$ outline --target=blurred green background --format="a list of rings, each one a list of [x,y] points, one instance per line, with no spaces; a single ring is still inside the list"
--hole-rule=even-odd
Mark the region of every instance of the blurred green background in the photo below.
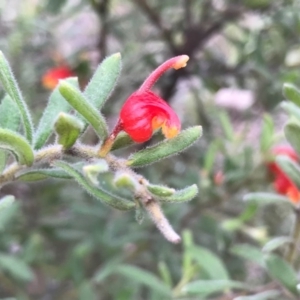
[[[191,299],[242,300],[243,295],[258,295],[256,299],[298,299],[281,287],[260,262],[261,248],[275,236],[288,236],[293,223],[292,209],[278,203],[263,208],[242,201],[243,195],[252,191],[272,191],[271,179],[267,173],[265,163],[271,145],[285,143],[282,128],[287,116],[276,104],[283,100],[282,86],[285,81],[300,85],[300,3],[295,0],[163,0],[22,0],[0,0],[0,48],[8,59],[37,123],[46,105],[49,93],[41,84],[41,78],[47,70],[63,63],[70,66],[84,86],[100,61],[108,55],[118,52],[122,55],[123,67],[119,82],[104,109],[110,125],[114,125],[120,108],[128,96],[137,89],[150,72],[166,59],[181,54],[190,55],[186,69],[168,72],[156,83],[155,90],[177,111],[184,127],[199,124],[203,125],[204,134],[200,141],[186,152],[140,170],[152,182],[179,188],[196,183],[201,191],[190,203],[164,207],[167,216],[177,231],[183,235],[183,244],[173,246],[163,238],[148,218],[140,225],[135,221],[134,213],[122,213],[107,207],[91,198],[74,183],[66,180],[49,180],[34,184],[14,183],[1,188],[1,196],[13,193],[19,200],[0,219],[0,299],[138,299]],[[186,293],[184,289],[190,282],[197,282],[198,291]],[[87,137],[87,143],[96,145],[97,141],[92,132]],[[140,145],[118,153],[126,155],[144,146]],[[229,284],[229,279],[243,283],[243,287]],[[210,280],[216,291],[205,282],[201,290],[202,280]],[[281,255],[284,249],[280,248],[276,254]],[[0,89],[1,98],[5,93]]]

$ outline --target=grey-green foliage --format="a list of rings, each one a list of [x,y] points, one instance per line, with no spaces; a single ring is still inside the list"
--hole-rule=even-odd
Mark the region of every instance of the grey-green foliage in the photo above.
[[[57,86],[51,94],[47,105],[39,122],[34,138],[34,148],[39,149],[44,146],[50,136],[53,132],[53,127],[57,117],[60,112],[65,112],[65,113],[69,112],[72,108],[71,106],[64,98],[60,93]],[[72,85],[78,87],[78,78],[70,78],[65,80]]]
[[[24,100],[15,78],[11,69],[8,62],[2,52],[0,50],[0,79],[3,86],[5,90],[17,106],[19,110],[22,120],[24,128],[26,139],[32,144],[33,134],[34,130],[32,120],[27,105]]]

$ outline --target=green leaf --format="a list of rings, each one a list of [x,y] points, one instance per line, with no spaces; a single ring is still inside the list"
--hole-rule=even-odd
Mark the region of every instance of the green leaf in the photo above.
[[[300,152],[300,135],[299,137],[300,131],[300,126],[298,123],[294,122],[289,122],[285,125],[284,130],[285,136],[288,141],[299,154]]]
[[[20,123],[20,115],[16,105],[10,97],[11,96],[7,95],[2,99],[0,106],[0,128],[9,129],[13,131],[18,131]],[[0,173],[2,172],[6,165],[7,158],[7,154],[5,150],[0,150]]]
[[[0,79],[5,90],[14,102],[18,108],[21,116],[24,128],[25,135],[30,144],[32,142],[33,134],[34,130],[32,121],[31,116],[28,109],[26,104],[23,98],[20,90],[7,60],[1,50],[0,52]]]
[[[249,290],[249,287],[247,285],[240,282],[229,280],[199,280],[188,283],[184,286],[182,290],[184,294],[204,296],[208,296],[212,294],[224,292],[233,289]]]
[[[19,134],[8,129],[1,129],[0,127],[0,148],[8,150],[12,152],[16,157],[20,164],[25,164],[29,166],[33,164],[34,158],[34,154],[32,149],[30,145],[24,137]]]
[[[16,179],[19,180],[27,182],[37,181],[47,179],[53,177],[51,178],[67,179],[71,179],[72,177],[62,170],[57,168],[45,169],[40,168],[42,169],[36,169],[25,171],[21,173],[16,175]]]
[[[39,122],[38,127],[35,134],[34,141],[34,149],[38,149],[42,148],[49,138],[54,129],[54,124],[57,117],[61,112],[69,112],[73,108],[69,104],[60,93],[57,86],[50,96],[47,107],[46,107],[42,116]],[[68,83],[78,88],[78,79],[74,77],[75,78],[71,78],[65,79]]]
[[[156,195],[157,199],[161,202],[177,203],[186,202],[191,200],[196,196],[198,192],[198,188],[196,184],[194,184],[190,186],[180,190],[175,191],[171,196],[160,196]]]
[[[198,246],[193,246],[188,249],[187,250],[190,255],[196,262],[200,267],[202,269],[208,274],[211,279],[226,280],[230,279],[226,268],[221,259],[208,249]]]
[[[298,106],[291,102],[287,102],[285,101],[280,104],[280,105],[285,111],[297,118],[297,121],[298,119],[300,123],[300,108]]]
[[[290,201],[287,197],[272,193],[256,192],[258,193],[250,193],[245,195],[243,199],[244,201],[254,203],[258,205],[258,206],[262,206],[272,204],[281,203],[285,203],[289,205],[292,205]]]
[[[298,164],[294,161],[288,157],[284,155],[280,155],[276,157],[276,162],[284,172],[296,185],[300,190],[300,168]]]
[[[263,121],[262,130],[260,140],[260,148],[263,153],[267,152],[270,148],[272,146],[274,134],[274,125],[273,120],[269,114],[264,114]]]
[[[149,192],[155,196],[161,197],[170,196],[174,194],[175,193],[175,189],[159,185],[156,185],[150,184],[146,186],[146,187]]]
[[[283,93],[286,98],[294,103],[298,106],[300,106],[300,92],[293,84],[289,83],[285,83],[283,86]]]
[[[140,284],[148,286],[151,290],[156,292],[165,297],[170,297],[171,295],[171,291],[169,287],[161,282],[161,280],[149,272],[139,268],[129,265],[120,265],[120,266],[116,268],[115,272],[129,279]]]
[[[219,113],[219,117],[221,124],[222,128],[224,132],[226,139],[230,141],[233,141],[234,137],[234,131],[232,126],[231,123],[230,119],[226,111],[222,111]]]
[[[265,292],[258,293],[254,295],[244,296],[239,296],[233,299],[236,300],[269,300],[280,299],[276,297],[279,296],[282,294],[280,291],[276,290],[269,290],[267,291],[263,291]]]
[[[58,117],[58,118],[55,123],[55,128],[56,132],[58,135],[58,144],[60,144],[65,148],[63,149],[68,149],[72,147],[75,143],[80,135],[84,127],[84,125],[80,120],[73,116],[65,113],[61,112]]]
[[[270,276],[276,280],[295,295],[299,295],[297,287],[298,282],[297,277],[297,275],[295,271],[285,260],[278,256],[274,254],[269,254],[271,255],[267,255],[265,259],[266,265],[267,270]]]
[[[288,243],[292,243],[293,241],[291,237],[281,236],[283,237],[277,237],[272,239],[265,244],[262,250],[264,252],[271,252],[278,249],[279,248]]]
[[[61,161],[56,161],[55,160],[54,165],[61,168],[68,174],[74,178],[82,187],[86,191],[97,199],[101,200],[101,201],[110,206],[120,210],[130,210],[134,208],[135,208],[135,203],[129,200],[118,197],[120,196],[113,195],[103,189],[97,188],[91,185],[83,175],[72,166],[65,162]]]
[[[62,95],[77,112],[82,115],[89,124],[93,127],[95,131],[99,136],[103,140],[108,136],[108,130],[107,125],[102,115],[97,110],[86,98],[79,90],[71,85],[66,81],[62,80],[58,87],[59,90]]]
[[[128,165],[132,167],[141,167],[150,164],[179,153],[189,147],[194,143],[201,137],[202,133],[202,126],[195,126],[182,131],[179,135],[174,138],[166,140],[162,142],[135,153],[129,158]]]
[[[246,244],[237,244],[230,249],[230,253],[231,253],[238,256],[242,258],[253,262],[259,265],[259,266],[264,267],[264,258],[262,253],[261,250],[253,246]]]
[[[9,129],[15,131],[17,131],[19,127],[20,123],[20,114],[15,103],[13,101],[9,95],[7,95],[2,99],[0,107],[0,128]]]
[[[158,270],[163,281],[167,286],[171,288],[173,285],[172,278],[170,270],[167,265],[164,261],[159,261],[158,266]]]
[[[24,281],[31,281],[34,279],[34,275],[28,265],[24,263],[22,259],[13,256],[4,254],[0,254],[0,271],[1,269],[7,272],[12,276],[17,279]]]
[[[11,195],[8,195],[0,199],[0,217],[4,212],[5,214],[5,210],[10,207],[15,200],[15,197]]]
[[[126,133],[122,131],[118,134],[116,139],[115,140],[111,149],[111,151],[117,150],[123,148],[130,146],[134,144],[134,142],[127,133]]]
[[[209,146],[205,154],[204,159],[204,170],[208,173],[210,173],[211,172],[214,165],[217,153],[221,146],[222,141],[218,140],[214,140]]]
[[[121,57],[120,53],[116,53],[106,58],[98,67],[90,81],[86,87],[84,91],[84,95],[93,106],[98,109],[101,109],[105,102],[109,97],[115,86],[120,73],[122,67],[121,62]]]
[[[119,257],[116,258],[112,259],[107,262],[97,270],[94,276],[93,277],[93,281],[96,283],[100,283],[102,282],[110,275],[115,271],[116,267],[120,266],[122,259]]]

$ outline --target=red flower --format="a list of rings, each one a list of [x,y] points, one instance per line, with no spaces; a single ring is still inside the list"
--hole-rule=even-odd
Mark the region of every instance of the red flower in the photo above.
[[[150,90],[154,84],[164,72],[171,68],[178,69],[185,67],[189,57],[186,55],[181,55],[169,59],[152,72],[144,82],[141,87],[128,98],[121,109],[120,116],[117,124],[110,135],[103,144],[99,151],[99,155],[103,157],[108,153],[118,133],[123,130],[137,143],[143,143],[150,139],[154,131],[161,128],[163,133],[166,138],[173,138],[179,133],[181,126],[179,118],[170,106],[161,98],[156,94]]]
[[[150,75],[141,86],[139,90],[133,93],[126,101],[121,109],[120,116],[118,123],[119,128],[125,131],[136,142],[141,143],[150,139],[154,130],[162,128],[162,131],[166,138],[173,138],[179,133],[181,126],[179,118],[169,105],[160,97],[150,90],[153,85],[164,72],[171,68],[178,69],[186,66],[186,62],[190,58],[186,55],[182,55],[170,59],[161,65],[154,71]]]
[[[42,79],[42,83],[44,87],[51,90],[55,88],[57,85],[60,79],[64,79],[70,77],[75,76],[75,75],[71,69],[67,66],[65,65],[63,65],[61,66],[49,69],[43,76]]]
[[[268,167],[271,172],[275,177],[274,185],[274,189],[280,194],[282,194],[288,196],[293,203],[300,203],[300,192],[297,187],[281,169],[276,163],[277,162],[271,161],[273,162],[268,163]],[[287,146],[278,146],[280,147],[275,147],[272,152],[273,152],[275,156],[278,155],[285,155],[297,162],[299,158],[296,152],[291,147]]]

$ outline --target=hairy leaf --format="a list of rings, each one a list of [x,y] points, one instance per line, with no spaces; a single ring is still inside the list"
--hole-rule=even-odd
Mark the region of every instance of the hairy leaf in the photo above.
[[[35,134],[34,141],[34,148],[39,149],[44,146],[54,129],[54,124],[57,117],[61,112],[69,112],[72,108],[70,105],[59,92],[58,87],[56,87],[50,96],[47,107],[46,107],[42,116],[40,120]],[[75,78],[71,78],[65,79],[68,83],[78,88],[78,79],[74,77]]]
[[[15,78],[9,64],[4,55],[0,50],[0,79],[5,90],[14,102],[18,108],[21,116],[24,128],[25,135],[30,144],[32,142],[34,129],[30,113],[24,100]]]
[[[294,103],[298,106],[300,106],[300,92],[293,84],[289,83],[285,83],[283,86],[283,93],[286,98]]]
[[[101,139],[105,139],[108,134],[108,130],[107,125],[104,118],[79,90],[71,85],[65,81],[61,81],[58,87],[59,90],[62,95],[77,112],[84,117],[87,122],[92,126]]]
[[[80,135],[84,127],[84,125],[80,120],[73,116],[65,113],[60,113],[55,123],[55,129],[58,136],[58,143],[62,145],[64,149],[68,149],[72,147],[75,143]]]
[[[174,138],[166,140],[162,142],[135,153],[129,158],[128,165],[132,167],[141,167],[150,164],[179,153],[189,147],[197,140],[201,137],[202,133],[202,126],[195,126],[182,131],[179,135]]]
[[[93,106],[98,109],[101,109],[105,102],[108,98],[113,90],[115,86],[121,70],[122,65],[121,64],[121,56],[119,52],[110,56],[103,60],[101,64],[99,65],[90,81],[86,87],[84,91],[84,95]]]
[[[98,188],[95,187],[91,185],[83,175],[72,166],[69,164],[65,162],[61,161],[55,161],[54,165],[61,168],[68,174],[74,178],[86,191],[96,198],[100,200],[106,204],[117,209],[122,210],[130,210],[134,208],[135,208],[135,203],[131,201],[112,194],[98,187]]]
[[[1,129],[0,127],[0,148],[8,150],[12,152],[16,157],[20,164],[25,164],[29,166],[33,163],[34,159],[34,155],[33,150],[28,142],[24,137],[17,133],[8,129]]]
[[[198,192],[198,188],[196,184],[194,184],[190,186],[180,190],[174,191],[176,192],[169,196],[160,196],[156,195],[160,202],[168,202],[177,203],[186,202],[191,200],[196,196]]]

